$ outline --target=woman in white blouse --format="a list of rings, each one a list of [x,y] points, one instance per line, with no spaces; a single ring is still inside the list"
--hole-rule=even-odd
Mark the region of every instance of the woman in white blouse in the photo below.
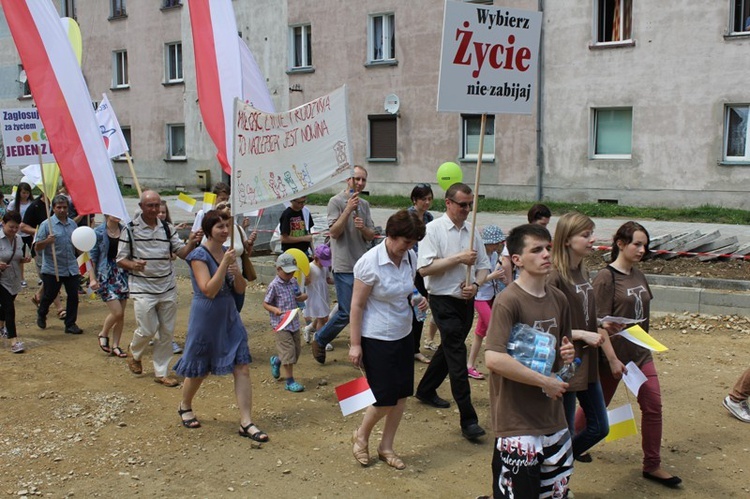
[[[381,441],[377,450],[379,459],[392,467],[401,470],[406,466],[393,449],[394,438],[405,408],[406,398],[412,395],[414,382],[413,353],[414,346],[411,334],[412,311],[410,301],[416,269],[417,258],[411,247],[425,236],[425,224],[414,212],[400,210],[389,218],[386,225],[386,240],[363,255],[354,266],[354,281],[350,320],[351,344],[349,358],[356,367],[363,367],[376,402],[366,410],[361,426],[352,434],[353,456],[363,467],[369,464],[369,437],[376,423],[385,417]],[[418,307],[426,311],[427,300],[423,298]]]

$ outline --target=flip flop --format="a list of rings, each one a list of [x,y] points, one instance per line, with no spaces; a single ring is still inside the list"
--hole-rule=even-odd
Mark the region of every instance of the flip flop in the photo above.
[[[66,320],[65,319],[67,315],[66,310],[61,310],[57,312],[58,319],[62,320]]]
[[[98,340],[100,349],[106,353],[111,353],[111,349],[109,345],[109,337],[105,336],[98,336]]]

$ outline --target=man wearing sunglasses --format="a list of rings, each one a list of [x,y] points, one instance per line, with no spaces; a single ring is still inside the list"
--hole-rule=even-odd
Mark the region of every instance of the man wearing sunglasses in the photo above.
[[[326,354],[325,347],[348,325],[354,279],[353,268],[356,262],[370,247],[370,243],[375,237],[374,223],[371,216],[369,203],[359,197],[367,183],[367,172],[362,166],[354,166],[352,176],[347,181],[348,187],[329,200],[327,211],[332,257],[332,267],[334,274],[334,282],[338,304],[337,312],[317,333],[311,343],[311,349],[315,360],[321,364],[325,364]]]
[[[441,343],[416,390],[416,397],[424,403],[437,408],[448,408],[451,404],[437,395],[437,389],[449,375],[452,395],[459,409],[461,432],[466,439],[473,440],[485,435],[485,431],[478,423],[478,417],[472,404],[466,364],[466,350],[465,341],[472,325],[474,314],[474,299],[479,287],[476,281],[484,281],[491,267],[481,236],[466,220],[473,207],[473,195],[470,187],[462,183],[456,183],[449,187],[445,195],[446,213],[427,225],[425,238],[420,242],[417,265],[419,273],[425,278],[425,285],[430,297],[430,307],[435,321],[441,333]],[[466,285],[467,266],[471,266],[470,284]],[[472,230],[474,234],[474,249],[469,246]]]

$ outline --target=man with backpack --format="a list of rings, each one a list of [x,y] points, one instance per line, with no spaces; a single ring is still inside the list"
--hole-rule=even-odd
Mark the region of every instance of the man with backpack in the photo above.
[[[172,344],[177,308],[177,290],[172,258],[173,254],[183,259],[197,246],[198,233],[191,233],[187,244],[180,239],[172,225],[158,219],[161,199],[157,192],[148,190],[142,193],[139,204],[142,211],[121,233],[116,261],[118,265],[130,273],[129,284],[137,326],[130,345],[131,356],[128,360],[128,366],[133,374],[143,374],[141,358],[149,340],[154,339],[153,362],[156,382],[168,387],[178,386],[178,381],[168,376],[168,369],[172,354]]]

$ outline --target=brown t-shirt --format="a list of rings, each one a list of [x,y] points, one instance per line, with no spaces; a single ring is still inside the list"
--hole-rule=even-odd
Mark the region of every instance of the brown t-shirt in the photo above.
[[[567,427],[562,401],[548,398],[539,387],[510,380],[492,371],[490,377],[490,399],[492,426],[496,437],[526,435],[546,435],[554,433]],[[530,295],[514,282],[496,297],[492,311],[492,315],[486,338],[486,349],[501,353],[507,353],[506,347],[513,325],[517,323],[524,323],[553,335],[556,339],[556,349],[558,353],[562,336],[567,336],[570,340],[570,319],[568,302],[562,292],[548,285],[545,286],[545,296],[540,298]],[[562,362],[558,354],[553,365],[553,372],[562,368]]]
[[[624,274],[613,267],[609,266],[599,271],[593,282],[597,311],[597,317],[601,318],[608,315],[634,319],[647,319],[639,324],[645,331],[649,331],[650,302],[653,296],[644,274],[636,268],[632,268],[630,274]],[[624,364],[632,361],[639,367],[653,360],[650,350],[637,345],[618,335],[611,337],[612,346],[619,360]],[[600,367],[609,371],[609,363],[602,361]]]
[[[563,292],[567,299],[570,306],[571,328],[593,332],[597,332],[597,319],[593,285],[582,274],[581,269],[571,269],[570,273],[573,283],[566,280],[559,274],[557,270],[553,269],[548,279],[549,284]],[[598,379],[598,348],[589,346],[582,340],[573,341],[577,358],[581,359],[581,363],[574,376],[569,382],[568,391],[579,391],[588,389],[588,383],[595,383]]]

